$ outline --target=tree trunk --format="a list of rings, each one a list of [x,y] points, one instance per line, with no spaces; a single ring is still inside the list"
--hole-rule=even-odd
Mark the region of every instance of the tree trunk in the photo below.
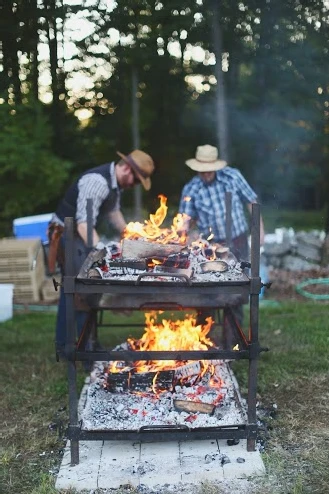
[[[55,152],[59,152],[61,147],[60,114],[58,80],[58,61],[57,38],[56,11],[56,0],[48,0],[47,5],[46,29],[49,47],[49,55],[51,79],[52,102],[51,107],[51,117],[53,133],[53,148]]]
[[[21,103],[21,85],[19,75],[20,69],[18,55],[18,47],[17,42],[19,25],[18,24],[18,5],[10,1],[4,1],[2,8],[2,17],[1,21],[2,29],[2,47],[4,74],[2,85],[3,89],[9,91],[10,88],[14,97],[9,99],[14,99],[15,103]]]
[[[131,81],[132,89],[132,136],[133,148],[136,149],[140,148],[140,140],[139,117],[139,98],[137,97],[138,87],[138,70],[134,65],[132,68],[132,77]],[[142,211],[142,194],[141,185],[134,186],[134,217],[135,221],[141,217]]]
[[[224,78],[222,67],[222,36],[220,20],[220,8],[218,0],[214,0],[212,3],[213,7],[212,18],[212,26],[213,44],[216,60],[215,73],[217,81],[216,100],[216,111],[217,133],[217,140],[220,152],[220,158],[228,162],[229,158],[228,130],[227,121],[227,113],[225,89]]]
[[[39,78],[38,55],[38,45],[39,41],[38,28],[39,20],[38,11],[37,0],[29,0],[26,18],[27,28],[27,33],[29,44],[30,72],[30,77],[31,93],[36,101],[39,96],[38,85]]]

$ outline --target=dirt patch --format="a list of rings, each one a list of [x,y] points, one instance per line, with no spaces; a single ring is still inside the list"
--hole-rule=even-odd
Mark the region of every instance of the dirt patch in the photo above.
[[[325,268],[303,271],[292,271],[280,269],[273,269],[269,271],[268,276],[269,281],[272,282],[271,288],[266,291],[265,297],[267,298],[280,300],[289,299],[295,299],[301,301],[306,301],[310,299],[300,294],[296,290],[296,286],[304,281],[323,278],[329,279],[329,267]],[[306,288],[307,292],[317,295],[328,295],[327,303],[329,303],[329,284],[320,284],[308,285]]]

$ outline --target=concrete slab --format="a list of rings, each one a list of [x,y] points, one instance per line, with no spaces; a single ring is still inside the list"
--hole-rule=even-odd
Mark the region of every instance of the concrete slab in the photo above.
[[[223,465],[224,475],[224,479],[233,478],[244,478],[247,476],[258,476],[265,475],[266,472],[264,464],[260,454],[258,451],[252,452],[248,452],[246,447],[247,441],[241,439],[238,445],[228,446],[226,441],[218,441],[220,450],[221,453],[229,458],[230,462]]]
[[[80,461],[78,465],[71,467],[70,462],[70,442],[68,441],[57,478],[56,483],[56,489],[68,489],[73,487],[77,490],[90,489],[95,489],[98,483],[99,469],[102,449],[103,445],[103,441],[96,441],[80,442],[79,449]]]
[[[223,486],[223,491],[232,494],[236,491],[240,494],[249,492],[248,487],[240,484],[247,477],[265,475],[265,468],[259,451],[247,452],[246,440],[241,440],[238,445],[228,446],[226,440],[209,439],[211,440],[180,441],[144,443],[128,441],[80,441],[80,463],[72,468],[70,462],[70,442],[67,443],[55,486],[57,490],[74,488],[79,492],[85,489],[117,489],[121,486],[141,486],[149,488],[171,486],[171,491],[182,492],[182,486],[193,485],[197,486],[207,482],[214,483]],[[79,402],[79,416],[85,403],[88,386],[90,381],[88,377],[82,390]],[[235,486],[238,481],[240,485]]]
[[[141,468],[140,483],[150,487],[154,487],[165,483],[174,484],[178,484],[182,479],[180,464],[179,446],[177,442],[167,442],[165,443],[142,443],[141,447],[140,470]]]
[[[217,481],[223,479],[223,469],[220,460],[220,453],[216,440],[198,440],[194,441],[183,441],[179,443],[181,455],[182,482],[191,483],[195,484],[206,481]]]
[[[198,440],[190,441],[151,443],[143,443],[127,441],[80,441],[80,464],[71,468],[69,441],[66,448],[56,483],[56,489],[64,489],[75,488],[78,492],[84,489],[116,489],[128,485],[136,487],[142,485],[150,488],[167,485],[190,484],[198,485],[203,482],[219,482],[230,479],[234,480],[254,476],[265,475],[265,468],[259,451],[247,452],[246,447],[246,440],[241,440],[238,445],[228,446],[226,440]],[[223,456],[225,460],[223,465]]]
[[[130,441],[104,441],[101,453],[100,463],[101,467],[99,471],[97,486],[99,488],[105,489],[110,488],[118,488],[122,485],[132,485],[136,487],[140,484],[140,472],[138,468],[141,452],[141,447],[139,443],[133,443]]]

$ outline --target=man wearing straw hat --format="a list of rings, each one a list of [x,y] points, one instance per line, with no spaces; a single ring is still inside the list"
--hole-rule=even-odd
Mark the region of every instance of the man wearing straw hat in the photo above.
[[[62,235],[64,230],[64,217],[70,217],[74,218],[75,232],[73,258],[75,273],[77,275],[88,254],[87,239],[87,199],[92,199],[92,242],[95,247],[99,241],[99,235],[97,231],[97,227],[101,218],[105,216],[115,229],[121,233],[125,229],[126,223],[120,208],[120,196],[122,191],[141,183],[145,190],[151,189],[150,177],[154,170],[154,162],[150,155],[138,149],[127,155],[117,152],[120,158],[117,163],[113,162],[104,164],[86,171],[69,187],[59,204],[53,216],[48,228],[49,240],[49,246],[48,264],[49,272],[54,273],[56,261],[60,264],[62,275],[64,267],[63,250],[64,243]],[[62,288],[57,313],[56,334],[56,351],[62,351],[65,345],[66,333],[66,321],[65,296]],[[87,314],[85,310],[76,310],[77,332],[80,333]]]
[[[226,243],[226,208],[225,195],[229,191],[232,195],[232,243],[231,250],[238,260],[247,260],[249,256],[248,240],[249,230],[244,205],[251,214],[252,203],[257,202],[257,196],[238,169],[227,166],[226,162],[218,158],[218,151],[216,147],[209,145],[197,146],[195,158],[190,159],[185,162],[187,166],[198,173],[183,187],[179,208],[179,213],[185,213],[189,219],[185,224],[186,232],[190,229],[194,221],[199,231],[206,240],[212,234],[212,241],[219,243]],[[239,323],[242,323],[243,315],[242,306],[239,306],[234,312]],[[264,237],[264,226],[261,218],[260,231],[260,241],[263,245]]]

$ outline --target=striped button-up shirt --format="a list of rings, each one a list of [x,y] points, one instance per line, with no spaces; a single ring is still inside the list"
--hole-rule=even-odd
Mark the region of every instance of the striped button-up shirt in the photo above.
[[[98,173],[87,173],[81,177],[78,183],[78,188],[79,192],[77,202],[77,206],[76,219],[77,223],[86,222],[87,220],[86,206],[88,197],[92,199],[94,226],[99,213],[99,210],[102,204],[108,197],[111,191],[110,192],[109,186],[105,177]],[[118,186],[115,171],[115,163],[113,162],[109,165],[112,185],[112,189],[116,189]],[[120,209],[120,195],[118,195],[117,201],[112,211]]]
[[[92,198],[93,200],[92,204],[93,210],[93,226],[95,226],[96,219],[98,216],[100,208],[103,203],[108,197],[111,192],[107,180],[99,173],[87,173],[81,177],[78,182],[78,193],[77,202],[76,219],[77,223],[87,222],[87,199]],[[109,168],[111,179],[112,189],[118,188],[118,186],[115,171],[115,162],[109,163]],[[64,225],[63,221],[54,213],[52,219],[53,222]],[[120,209],[120,194],[118,194],[117,200],[112,210],[113,211]]]
[[[244,210],[244,204],[256,202],[258,198],[256,194],[243,177],[239,170],[228,166],[216,172],[214,181],[210,183],[206,183],[197,175],[183,187],[179,208],[179,212],[187,214],[191,219],[195,220],[200,233],[206,238],[212,233],[214,236],[213,240],[217,242],[224,241],[226,236],[225,230],[226,216],[225,193],[232,192],[232,237],[233,239],[248,231],[248,226]]]

